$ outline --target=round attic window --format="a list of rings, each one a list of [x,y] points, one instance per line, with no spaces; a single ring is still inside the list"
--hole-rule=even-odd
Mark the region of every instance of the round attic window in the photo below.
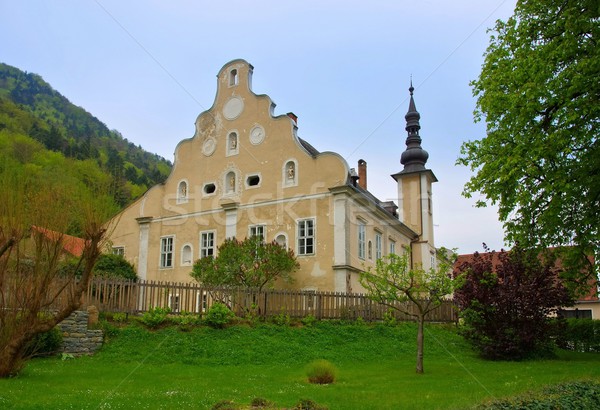
[[[244,106],[243,100],[239,97],[235,96],[228,100],[225,104],[223,108],[223,114],[226,119],[231,120],[236,119],[242,113]]]

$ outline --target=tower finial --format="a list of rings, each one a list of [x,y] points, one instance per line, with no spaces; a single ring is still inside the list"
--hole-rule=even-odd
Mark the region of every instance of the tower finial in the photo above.
[[[408,136],[406,140],[406,150],[402,153],[400,163],[405,166],[402,172],[409,172],[425,170],[425,165],[428,159],[428,154],[421,146],[421,139],[419,135],[420,125],[420,115],[416,108],[413,96],[414,88],[412,82],[412,74],[409,88],[410,96],[409,109],[405,116],[406,122],[406,131],[408,132]]]

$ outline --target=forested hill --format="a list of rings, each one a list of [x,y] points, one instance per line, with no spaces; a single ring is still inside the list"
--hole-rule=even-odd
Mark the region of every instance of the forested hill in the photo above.
[[[80,162],[85,162],[87,168],[99,168],[90,172],[99,172],[111,179],[111,193],[117,205],[121,207],[129,203],[153,185],[164,181],[169,174],[172,164],[164,158],[146,151],[125,139],[118,131],[109,129],[104,123],[80,107],[76,106],[54,89],[37,74],[24,72],[16,68],[0,62],[0,157],[11,158],[21,165],[44,162],[42,158],[53,158],[53,161],[64,161],[66,175],[81,166]]]

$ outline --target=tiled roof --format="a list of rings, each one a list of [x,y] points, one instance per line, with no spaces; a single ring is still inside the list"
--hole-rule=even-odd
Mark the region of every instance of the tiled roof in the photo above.
[[[84,239],[51,230],[44,228],[33,226],[32,229],[43,234],[47,238],[53,241],[62,241],[62,246],[64,251],[74,256],[79,257],[83,254],[86,242]]]

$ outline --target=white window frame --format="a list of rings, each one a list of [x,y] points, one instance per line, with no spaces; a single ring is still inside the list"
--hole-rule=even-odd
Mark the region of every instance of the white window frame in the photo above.
[[[297,252],[296,252],[298,256],[312,256],[316,254],[316,218],[313,217],[309,218],[298,219],[296,222],[296,238]],[[312,235],[310,235],[306,232],[308,228],[312,230]],[[312,248],[312,252],[308,252],[307,249],[309,246]],[[313,226],[307,228],[308,222]],[[302,231],[305,233],[302,236]],[[307,243],[310,242],[310,245]]]
[[[112,249],[112,254],[117,255],[121,255],[119,256],[125,257],[125,247],[123,246],[113,246]]]
[[[199,257],[202,258],[209,256],[216,256],[216,230],[210,230],[206,231],[200,231],[200,253]],[[204,235],[212,235],[212,244],[205,246],[205,242]],[[207,251],[209,250],[213,251],[209,254]]]
[[[375,234],[375,260],[381,259],[383,255],[383,240],[382,235],[381,233],[376,231]]]
[[[174,267],[174,263],[175,235],[170,235],[168,236],[164,236],[160,238],[160,254],[159,265],[160,269],[171,269]]]
[[[396,241],[392,239],[390,239],[389,244],[389,253],[392,254],[396,254]]]
[[[248,238],[250,238],[254,236],[261,236],[262,241],[266,243],[266,233],[267,229],[265,224],[258,224],[254,225],[250,225],[248,228]]]
[[[365,260],[366,254],[366,224],[364,221],[360,220],[358,222],[358,258],[362,260]]]
[[[197,293],[196,306],[196,313],[202,313],[206,312],[208,303],[208,292],[206,291],[200,291]]]

